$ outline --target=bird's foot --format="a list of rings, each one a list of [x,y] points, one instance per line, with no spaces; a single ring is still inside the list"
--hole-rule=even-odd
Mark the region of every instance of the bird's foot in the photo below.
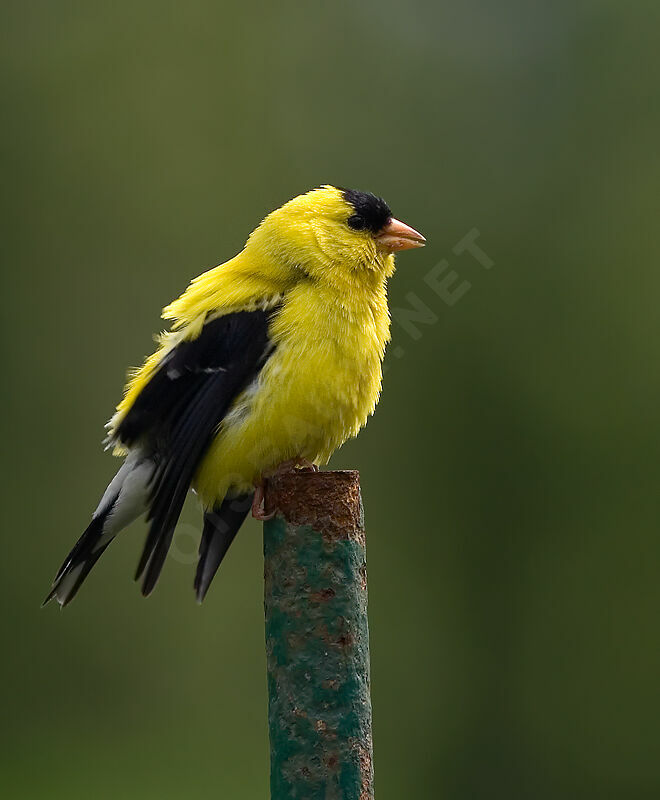
[[[296,457],[296,458],[285,461],[279,464],[276,469],[268,473],[269,476],[279,475],[289,473],[296,470],[312,472],[318,472],[320,467],[304,457]]]
[[[255,486],[255,491],[253,499],[251,512],[253,517],[254,518],[259,521],[267,521],[271,519],[275,516],[275,512],[266,513],[265,506],[265,486],[264,481],[262,481]]]
[[[264,476],[259,483],[255,484],[255,491],[252,506],[252,516],[259,521],[267,521],[273,518],[276,512],[266,513],[265,506],[265,480],[269,477],[293,472],[297,470],[309,472],[318,472],[320,467],[307,459],[302,457],[297,457],[286,461],[279,464],[274,470],[264,473]]]

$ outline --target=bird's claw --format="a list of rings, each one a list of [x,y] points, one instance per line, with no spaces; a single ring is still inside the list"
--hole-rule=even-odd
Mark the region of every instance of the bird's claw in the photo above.
[[[267,521],[271,519],[275,516],[275,511],[266,514],[265,505],[265,500],[264,483],[262,482],[255,487],[255,490],[251,511],[253,518],[259,521]]]
[[[281,463],[275,468],[276,469],[266,474],[270,477],[277,475],[286,474],[297,470],[301,471],[318,472],[320,468],[315,464],[307,459],[302,457],[298,457]]]
[[[302,456],[282,462],[275,469],[264,474],[265,477],[271,477],[296,471],[318,472],[320,467]],[[251,511],[253,518],[259,521],[267,521],[273,518],[276,512],[266,513],[265,504],[265,479],[263,478],[256,486]]]

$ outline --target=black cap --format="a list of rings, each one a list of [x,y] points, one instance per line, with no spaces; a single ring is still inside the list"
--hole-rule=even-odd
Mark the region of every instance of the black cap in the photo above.
[[[391,210],[384,200],[371,193],[342,188],[343,198],[355,209],[355,214],[348,219],[349,226],[355,230],[368,230],[375,234],[382,229],[392,217]]]

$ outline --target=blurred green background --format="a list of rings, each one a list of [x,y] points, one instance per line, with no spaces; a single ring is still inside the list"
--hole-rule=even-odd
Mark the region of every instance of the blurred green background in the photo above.
[[[361,469],[368,531],[377,798],[655,798],[660,796],[660,699],[658,490],[660,373],[657,301],[660,102],[657,2],[480,0],[337,3],[61,2],[4,3],[1,14],[4,181],[3,341],[5,363],[2,659],[3,715],[0,769],[8,797],[89,798],[267,797],[268,769],[260,527],[248,522],[201,609],[193,601],[192,580],[199,512],[189,503],[155,596],[144,602],[131,578],[144,535],[141,524],[109,551],[68,611],[38,608],[57,566],[83,528],[117,462],[101,451],[102,426],[120,395],[125,369],[140,362],[160,324],[158,311],[198,273],[234,254],[264,214],[299,192],[326,181],[376,192],[430,240],[426,250],[401,256],[390,294],[397,315],[382,402],[365,432],[336,456],[332,465]],[[470,289],[451,306],[424,280],[443,258]],[[454,247],[472,229],[494,265],[489,270]],[[411,307],[424,321],[406,323]]]

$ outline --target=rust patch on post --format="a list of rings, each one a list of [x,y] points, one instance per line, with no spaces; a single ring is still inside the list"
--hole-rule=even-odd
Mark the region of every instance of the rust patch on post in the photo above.
[[[363,516],[358,471],[352,470],[343,471],[307,472],[298,470],[268,478],[266,483],[265,506],[267,513],[279,512],[289,524],[296,526],[309,525],[329,539],[353,538],[364,546],[365,542]]]

